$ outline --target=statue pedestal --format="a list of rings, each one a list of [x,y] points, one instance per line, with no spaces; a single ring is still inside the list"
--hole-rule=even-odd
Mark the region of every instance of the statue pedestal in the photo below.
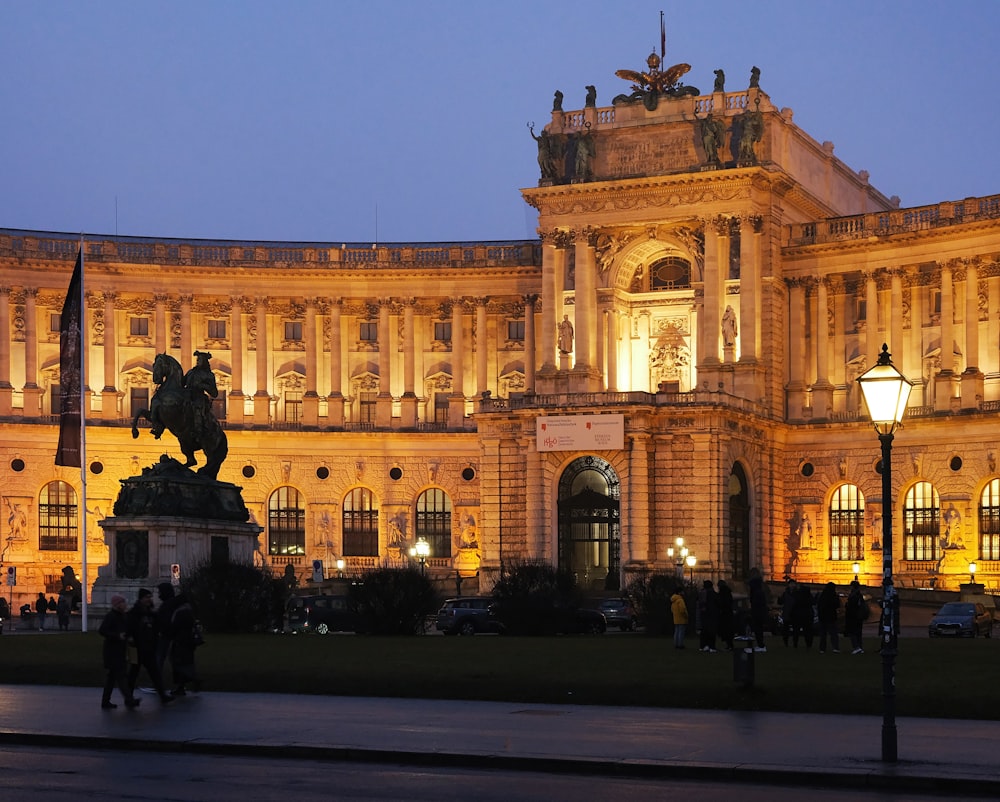
[[[110,606],[111,595],[122,594],[131,603],[136,600],[138,588],[145,587],[154,590],[159,583],[172,581],[172,565],[178,565],[182,579],[200,566],[218,561],[253,564],[261,527],[254,523],[148,515],[111,517],[100,521],[110,553],[109,563],[99,568],[92,592],[92,604],[101,607]]]

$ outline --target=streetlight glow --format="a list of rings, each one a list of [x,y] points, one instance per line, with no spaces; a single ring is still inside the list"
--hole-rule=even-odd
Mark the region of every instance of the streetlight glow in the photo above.
[[[913,384],[892,364],[887,344],[883,344],[877,363],[856,379],[861,389],[872,422],[880,440],[882,456],[882,525],[883,593],[882,608],[879,630],[883,680],[882,761],[896,763],[898,758],[895,716],[895,663],[898,652],[898,598],[892,580],[893,565],[891,451],[895,430],[904,415]]]
[[[417,540],[414,549],[419,560],[421,569],[421,574],[425,574],[425,567],[427,559],[430,553],[430,544],[422,537]]]

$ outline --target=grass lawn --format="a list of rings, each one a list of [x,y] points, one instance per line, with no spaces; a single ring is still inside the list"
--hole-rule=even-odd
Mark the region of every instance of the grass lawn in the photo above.
[[[756,680],[752,689],[733,682],[733,657],[730,653],[702,654],[691,639],[685,651],[674,650],[671,639],[633,635],[526,638],[480,636],[469,638],[418,637],[390,638],[343,635],[212,635],[196,655],[205,690],[464,699],[532,702],[882,715],[882,662],[874,639],[866,639],[864,655],[837,654],[783,647],[779,638],[769,638],[769,652],[754,655]],[[993,692],[1000,661],[1000,644],[994,639],[961,640],[902,638],[896,665],[897,715],[1000,720],[1000,697]],[[100,637],[94,632],[53,635],[5,635],[0,638],[0,684],[56,684],[98,687],[103,683]]]

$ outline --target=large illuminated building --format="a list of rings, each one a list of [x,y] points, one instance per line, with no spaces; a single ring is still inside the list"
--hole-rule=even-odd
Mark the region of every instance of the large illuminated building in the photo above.
[[[975,560],[978,580],[995,589],[1000,581],[1000,450],[993,437],[1000,415],[1000,195],[903,209],[794,123],[791,109],[775,107],[753,73],[749,87],[698,94],[653,55],[628,96],[566,112],[558,95],[548,124],[536,134],[540,179],[522,195],[538,214],[539,240],[515,242],[357,243],[245,242],[85,236],[87,532],[79,532],[80,471],[54,466],[59,404],[59,315],[79,245],[79,236],[0,229],[0,465],[3,471],[2,561],[17,568],[16,598],[58,591],[64,566],[80,571],[83,542],[91,567],[109,563],[100,520],[110,515],[122,480],[178,449],[171,435],[131,437],[132,417],[151,402],[153,357],[165,351],[190,368],[196,351],[210,351],[230,453],[218,478],[237,484],[261,531],[259,560],[309,580],[317,559],[326,577],[406,562],[420,537],[430,545],[427,569],[449,593],[460,575],[467,591],[488,590],[502,563],[539,559],[570,568],[594,592],[621,587],[640,571],[676,572],[680,537],[693,560],[684,575],[741,580],[757,565],[769,580],[880,581],[882,510],[879,444],[854,383],[887,343],[894,364],[915,384],[906,418],[895,438],[892,500],[895,574],[901,586],[958,588]]]

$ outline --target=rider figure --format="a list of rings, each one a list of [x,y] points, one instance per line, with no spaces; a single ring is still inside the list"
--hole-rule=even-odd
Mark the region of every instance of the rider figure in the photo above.
[[[218,396],[218,391],[215,377],[208,363],[212,355],[208,352],[195,351],[196,365],[188,371],[184,378],[184,385],[189,395],[194,421],[194,430],[200,438],[212,416],[212,400]]]

